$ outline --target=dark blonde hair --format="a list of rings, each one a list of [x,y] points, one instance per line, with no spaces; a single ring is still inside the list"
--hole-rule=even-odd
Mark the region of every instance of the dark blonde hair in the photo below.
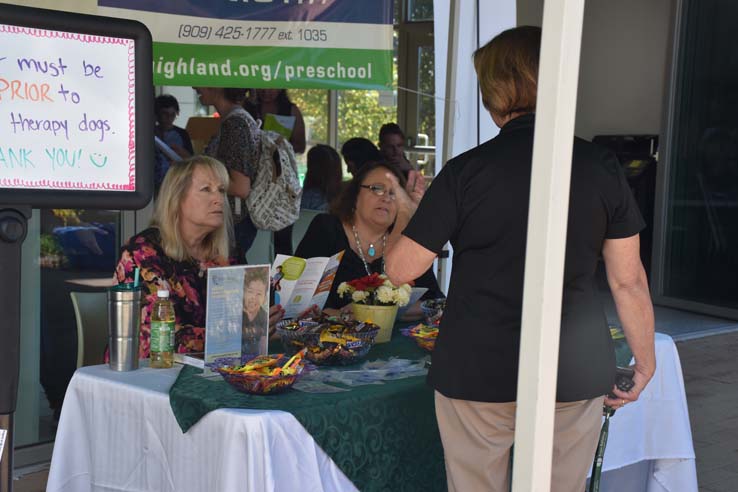
[[[180,216],[180,206],[191,185],[194,171],[198,167],[212,171],[219,179],[224,189],[228,188],[229,181],[228,172],[224,165],[218,160],[203,155],[199,155],[189,159],[175,163],[171,166],[166,174],[156,201],[152,226],[159,228],[162,247],[167,256],[177,261],[192,260],[186,249],[179,228]],[[229,232],[232,227],[232,219],[224,191],[223,224],[219,228],[206,236],[203,241],[203,246],[209,260],[220,258],[228,258],[230,241]]]
[[[473,58],[484,105],[492,114],[502,117],[514,113],[535,111],[537,96],[537,84],[541,35],[541,28],[533,26],[521,26],[500,33],[485,45],[475,51]]]

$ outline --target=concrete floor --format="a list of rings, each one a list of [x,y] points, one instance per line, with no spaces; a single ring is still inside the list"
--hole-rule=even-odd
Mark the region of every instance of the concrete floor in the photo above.
[[[735,358],[738,354],[738,331],[733,333],[689,340],[677,343],[683,371],[696,457],[697,471],[700,492],[738,492],[738,362]]]
[[[738,363],[736,359],[738,352],[738,332],[723,334],[677,342],[683,371],[696,457],[699,488],[700,492],[738,492]],[[39,492],[45,489],[48,470],[30,470],[15,482],[14,492]]]

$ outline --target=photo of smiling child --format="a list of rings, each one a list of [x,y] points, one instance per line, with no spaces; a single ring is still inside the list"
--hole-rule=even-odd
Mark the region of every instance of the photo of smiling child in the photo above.
[[[244,272],[242,328],[242,355],[247,356],[263,355],[268,353],[269,291],[269,267],[265,266],[248,267]]]

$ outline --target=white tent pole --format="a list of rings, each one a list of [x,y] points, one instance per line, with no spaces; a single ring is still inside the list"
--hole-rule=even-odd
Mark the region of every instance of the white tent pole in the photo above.
[[[457,80],[456,76],[457,72],[456,61],[459,48],[459,38],[460,0],[449,0],[449,17],[448,40],[446,64],[446,76],[444,110],[442,160],[443,166],[453,155],[452,150],[454,131],[456,104],[455,104]]]
[[[459,22],[461,14],[460,0],[449,0],[449,15],[448,40],[446,64],[446,75],[443,126],[442,159],[441,165],[445,165],[453,155],[453,146],[456,106],[457,69],[456,62],[459,49]],[[448,292],[450,276],[451,257],[437,260],[437,279],[443,291]],[[451,247],[448,243],[445,248],[451,256]],[[437,165],[437,169],[441,168]]]
[[[584,4],[584,0],[546,0],[544,6],[542,42],[538,84],[537,114],[535,126],[526,257],[519,373],[518,379],[513,492],[528,492],[550,490],[556,379],[557,373],[566,232],[567,226],[573,140]]]

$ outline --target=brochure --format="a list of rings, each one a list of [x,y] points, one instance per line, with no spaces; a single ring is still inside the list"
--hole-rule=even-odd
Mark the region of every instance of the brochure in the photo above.
[[[269,313],[269,265],[242,265],[238,266],[212,268],[208,269],[208,280],[206,314],[205,347],[204,362],[208,363],[222,357],[254,356],[268,353]]]
[[[293,256],[277,255],[272,266],[272,287],[275,304],[281,304],[285,311],[285,318],[294,318],[311,306],[316,305],[322,310],[328,297],[339,265],[343,256],[344,250],[330,257],[317,257],[306,259]]]
[[[175,162],[181,161],[182,159],[171,147],[157,136],[154,136],[156,147],[161,150],[168,159]]]
[[[270,113],[267,113],[264,118],[263,127],[264,130],[273,131],[283,135],[287,140],[291,137],[296,121],[296,117],[292,116],[278,115]]]
[[[412,306],[426,293],[428,289],[423,287],[413,287],[411,291],[410,297],[409,301],[407,305],[399,308],[397,315],[398,319],[402,317],[408,309]]]
[[[7,429],[0,429],[0,458],[2,457],[7,433]]]
[[[174,353],[173,358],[174,362],[182,364],[190,365],[201,369],[205,367],[204,352],[198,352],[196,353]]]

